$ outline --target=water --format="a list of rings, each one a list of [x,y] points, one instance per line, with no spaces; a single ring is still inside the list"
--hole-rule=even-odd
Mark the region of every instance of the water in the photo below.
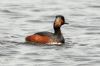
[[[100,66],[100,1],[98,0],[3,0],[1,1],[0,2],[0,46],[0,66]],[[61,46],[41,46],[33,45],[26,43],[25,42],[24,38],[28,35],[30,35],[40,31],[48,31],[53,32],[52,25],[56,15],[58,15],[59,14],[64,15],[66,19],[66,22],[69,22],[69,25],[65,25],[62,27],[62,31],[64,35],[66,41],[65,45]]]

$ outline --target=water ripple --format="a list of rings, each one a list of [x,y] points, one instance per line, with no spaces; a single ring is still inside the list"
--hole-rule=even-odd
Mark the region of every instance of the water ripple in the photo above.
[[[94,1],[86,0],[82,1],[78,0],[77,1],[69,0],[62,0],[64,1],[58,0],[57,1],[51,0],[47,0],[43,1],[37,0],[27,0],[27,3],[26,1],[18,0],[17,1],[13,0],[14,1],[7,0],[5,3],[0,3],[0,27],[0,51],[0,66],[99,66],[100,64],[100,40],[99,36],[100,34],[100,19],[100,9],[99,1]],[[60,14],[65,16],[67,22],[68,20],[69,24],[68,26],[64,26],[60,29],[62,29],[62,32],[65,38],[65,45],[59,46],[36,45],[34,44],[25,42],[25,36],[36,33],[37,32],[46,30],[51,32],[53,31],[51,25],[55,19],[56,14]],[[4,2],[4,0],[2,0],[1,2],[3,1]],[[9,2],[8,4],[7,1]]]

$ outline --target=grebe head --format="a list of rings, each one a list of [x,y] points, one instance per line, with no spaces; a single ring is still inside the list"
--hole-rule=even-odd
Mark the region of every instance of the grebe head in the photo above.
[[[64,16],[60,15],[57,15],[54,23],[54,27],[60,27],[65,24],[69,24],[67,23],[65,23],[65,19]]]

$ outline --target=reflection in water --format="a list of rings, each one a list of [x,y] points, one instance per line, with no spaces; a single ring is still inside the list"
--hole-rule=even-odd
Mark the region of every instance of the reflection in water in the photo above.
[[[99,0],[98,1],[94,0],[86,0],[82,1],[78,0],[77,1],[69,0],[65,0],[61,1],[61,0],[56,1],[52,0],[47,0],[43,1],[37,0],[35,1],[31,0],[27,1],[29,0],[22,1],[18,0],[17,1],[13,0],[12,2],[8,0],[3,0],[2,2],[1,0],[0,11],[0,55],[0,66],[67,66],[99,66],[100,64],[100,20],[100,7]],[[69,25],[65,26],[64,26],[61,28],[64,35],[66,41],[65,45],[59,46],[47,46],[30,44],[25,42],[24,38],[28,35],[33,34],[40,31],[49,31],[53,32],[52,27],[53,27],[52,24],[56,15],[60,15],[58,14],[64,15],[66,19],[66,22],[69,22]]]

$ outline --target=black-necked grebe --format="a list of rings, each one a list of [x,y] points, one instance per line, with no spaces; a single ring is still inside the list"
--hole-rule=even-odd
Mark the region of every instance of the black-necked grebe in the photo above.
[[[65,24],[69,24],[64,22],[66,21],[65,20],[63,16],[61,15],[57,15],[53,25],[54,31],[54,33],[48,32],[39,32],[32,35],[26,37],[26,41],[31,42],[42,44],[53,45],[55,44],[58,45],[65,43],[65,41],[60,29],[61,26]]]

